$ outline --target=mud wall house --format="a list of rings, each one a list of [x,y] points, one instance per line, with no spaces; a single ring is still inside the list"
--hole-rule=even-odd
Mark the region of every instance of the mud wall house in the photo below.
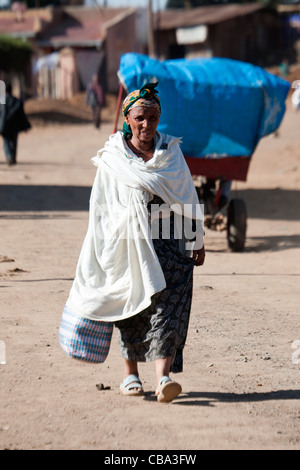
[[[207,6],[199,7],[187,10],[166,10],[157,13],[154,18],[154,24],[157,54],[162,59],[185,57],[225,57],[255,63],[261,65],[266,65],[274,60],[279,46],[280,38],[280,22],[276,13],[259,3],[234,4]]]
[[[119,86],[117,76],[121,55],[125,52],[145,52],[144,43],[141,39],[140,31],[144,16],[140,9],[134,8],[94,8],[79,6],[77,7],[66,7],[62,9],[59,21],[54,22],[48,29],[41,32],[38,36],[37,45],[42,55],[36,63],[36,73],[38,77],[38,93],[44,96],[52,96],[58,98],[68,98],[72,96],[79,90],[85,90],[93,74],[97,72],[107,92],[117,92]]]
[[[148,44],[147,23],[147,14],[146,9],[139,8],[131,10],[131,13],[123,15],[112,20],[105,25],[106,33],[105,45],[106,63],[106,74],[109,91],[115,93],[118,91],[119,87],[117,72],[119,68],[121,55],[128,52],[135,52],[145,54],[147,51]]]

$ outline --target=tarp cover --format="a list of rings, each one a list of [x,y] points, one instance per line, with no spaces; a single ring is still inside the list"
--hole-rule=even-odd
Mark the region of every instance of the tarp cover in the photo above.
[[[183,59],[160,61],[141,54],[129,53],[121,57],[119,77],[128,92],[138,89],[146,82],[157,80],[162,109],[162,113],[158,131],[183,138],[182,149],[185,156],[201,158],[251,157],[260,138],[272,133],[279,127],[285,112],[285,102],[290,86],[289,82],[267,72],[262,68],[251,64],[229,59],[217,58]]]

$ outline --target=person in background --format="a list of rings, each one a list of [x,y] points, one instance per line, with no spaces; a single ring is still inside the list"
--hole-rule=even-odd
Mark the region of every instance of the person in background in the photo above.
[[[93,74],[91,82],[88,87],[86,97],[86,104],[91,107],[92,111],[92,115],[94,124],[97,129],[100,127],[101,121],[101,110],[104,104],[104,94],[102,86],[98,78],[97,74]]]
[[[29,130],[31,126],[24,111],[22,100],[17,98],[12,95],[12,87],[9,82],[6,86],[6,95],[5,104],[0,104],[0,133],[3,137],[5,154],[8,165],[15,165],[17,162],[17,147],[18,135],[20,132]]]
[[[292,88],[295,88],[295,90],[292,95],[292,102],[293,108],[295,111],[299,111],[300,109],[300,80],[295,80],[292,84]]]

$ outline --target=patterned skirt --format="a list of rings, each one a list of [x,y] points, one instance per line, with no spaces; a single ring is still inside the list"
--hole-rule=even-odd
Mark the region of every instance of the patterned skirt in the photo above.
[[[170,235],[169,239],[163,239],[159,230],[160,238],[152,240],[166,280],[166,288],[153,296],[151,305],[142,312],[132,317],[115,323],[118,330],[118,337],[122,355],[126,359],[139,362],[147,362],[162,358],[173,357],[171,369],[172,373],[183,372],[183,349],[186,341],[191,307],[193,283],[193,271],[194,263],[192,259],[181,253],[179,246],[179,240],[174,237],[174,224],[173,217],[170,217]]]

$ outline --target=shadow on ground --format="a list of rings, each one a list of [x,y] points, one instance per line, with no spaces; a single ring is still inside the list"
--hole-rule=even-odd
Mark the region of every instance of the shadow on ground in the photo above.
[[[91,187],[79,186],[26,185],[0,185],[0,212],[20,212],[59,211],[84,211],[88,210]],[[25,214],[20,214],[21,218]]]
[[[299,220],[299,215],[298,202],[300,195],[300,190],[292,190],[277,188],[272,189],[252,189],[232,191],[231,195],[232,199],[236,197],[244,199],[247,209],[247,214],[249,218],[263,218],[269,220]]]
[[[230,402],[240,403],[259,402],[277,400],[279,401],[284,400],[291,400],[300,399],[300,390],[279,390],[276,391],[261,393],[256,392],[252,393],[239,393],[241,394],[233,393],[211,392],[192,392],[184,393],[177,397],[172,403],[173,404],[184,406],[214,406],[214,403],[219,402],[227,403]],[[154,392],[146,392],[144,399],[147,401],[155,401],[157,400]]]
[[[0,211],[46,211],[87,210],[91,188],[79,186],[29,185],[5,185],[0,185]],[[239,197],[245,200],[247,211],[248,218],[263,218],[269,220],[299,220],[298,202],[300,197],[300,191],[275,188],[277,189],[262,189],[240,190],[236,193],[232,191],[232,197]]]

